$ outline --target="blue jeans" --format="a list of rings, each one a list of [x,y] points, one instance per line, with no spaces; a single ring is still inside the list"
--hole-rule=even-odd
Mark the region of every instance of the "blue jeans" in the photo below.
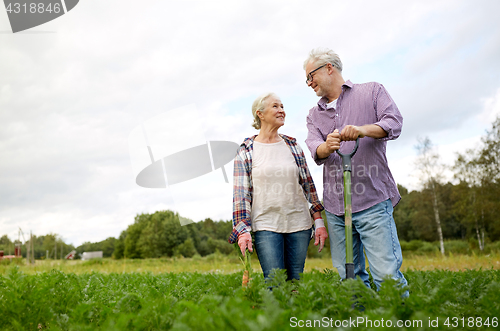
[[[311,237],[311,233],[312,229],[290,233],[279,233],[268,231],[257,231],[254,233],[255,237],[255,247],[264,276],[267,279],[272,269],[286,269],[287,275],[287,280],[300,279],[299,274],[303,272],[308,247]]]
[[[403,275],[399,270],[402,264],[402,253],[393,216],[393,208],[390,200],[386,200],[367,209],[353,214],[352,221],[353,243],[353,259],[355,276],[360,278],[370,288],[368,273],[365,268],[365,260],[363,252],[363,247],[367,257],[371,274],[378,291],[385,276],[389,275],[394,279],[406,286],[407,282]],[[344,279],[346,274],[345,267],[346,260],[345,247],[345,229],[344,216],[337,216],[326,211],[330,242],[332,259],[333,266],[337,269],[342,279]],[[407,292],[404,296],[408,296]]]

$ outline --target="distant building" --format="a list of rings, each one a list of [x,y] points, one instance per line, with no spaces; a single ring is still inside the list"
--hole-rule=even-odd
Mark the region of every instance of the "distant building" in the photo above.
[[[0,251],[0,260],[4,259],[8,259],[19,258],[19,256],[13,255],[4,255],[4,251]]]
[[[68,259],[73,260],[76,254],[76,250],[73,250],[65,256],[65,259]]]
[[[82,255],[81,259],[83,260],[87,260],[97,258],[103,258],[103,251],[95,251],[93,252],[83,252]]]

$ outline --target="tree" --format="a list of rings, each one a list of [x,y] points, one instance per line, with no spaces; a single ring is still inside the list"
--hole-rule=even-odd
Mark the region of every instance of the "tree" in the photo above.
[[[98,251],[102,251],[103,253],[103,257],[111,257],[114,251],[115,247],[115,243],[116,239],[114,237],[110,237],[100,242],[95,242],[93,243],[89,242],[85,242],[76,249],[77,253],[81,254],[84,252]]]
[[[13,251],[13,247],[14,247],[12,242],[7,235],[2,235],[4,236],[0,237],[0,250],[3,250],[5,255],[11,255],[9,254]]]
[[[233,245],[229,244],[227,240],[223,240],[210,238],[207,241],[208,246],[210,247],[212,252],[219,251],[219,252],[227,255],[233,252]]]
[[[481,150],[477,162],[481,167],[484,174],[484,178],[492,183],[499,184],[500,180],[500,166],[499,168],[500,160],[500,116],[497,116],[496,120],[492,123],[492,129],[488,131],[486,136],[482,138],[484,146]]]
[[[484,212],[481,216],[485,223],[489,223],[489,234],[493,240],[500,238],[500,224],[498,216],[500,212],[500,116],[498,116],[492,125],[492,129],[482,138],[483,147],[480,152],[477,162],[480,168],[482,175],[482,181],[481,185],[483,190],[482,202],[485,204]]]
[[[482,144],[481,148],[467,150],[465,154],[459,154],[455,163],[455,177],[460,180],[460,185],[462,194],[457,203],[457,209],[462,215],[465,222],[470,224],[474,227],[480,250],[484,248],[486,236],[493,240],[500,238],[500,225],[498,221],[498,215],[500,210],[500,115],[492,124],[492,128],[482,139]]]
[[[119,237],[115,242],[115,248],[113,252],[112,257],[115,259],[120,259],[124,257],[125,243],[125,239],[127,235],[127,233],[125,229],[124,231],[122,231]]]
[[[43,250],[49,252],[49,258],[53,257],[55,258],[56,257],[57,241],[57,235],[52,233],[45,235],[43,239]]]
[[[114,248],[113,257],[119,259],[124,257],[129,258],[143,258],[170,257],[176,254],[181,254],[184,256],[191,256],[197,253],[203,256],[210,254],[218,250],[222,253],[227,254],[231,254],[233,250],[233,246],[227,243],[227,239],[232,229],[232,221],[214,221],[208,218],[203,221],[181,226],[178,214],[168,210],[163,211],[158,211],[153,214],[141,214],[136,216],[133,224],[129,225],[126,231],[123,231],[118,239],[114,241]]]
[[[462,222],[468,224],[473,224],[477,238],[480,250],[484,250],[485,235],[484,226],[484,205],[482,202],[482,191],[481,182],[483,182],[481,169],[477,161],[477,156],[474,150],[468,149],[465,154],[458,154],[454,167],[455,173],[455,178],[459,179],[460,183],[457,187],[456,193],[457,197],[456,208],[461,215]],[[479,215],[482,215],[482,222],[479,221]]]
[[[138,242],[142,232],[147,223],[150,216],[149,214],[140,214],[135,217],[134,223],[128,226],[127,230],[127,234],[125,238],[124,257],[127,258],[142,258],[141,251],[138,246]]]
[[[410,215],[412,208],[408,190],[402,185],[398,184],[397,186],[401,196],[401,200],[395,208],[394,211],[394,219],[397,226],[397,230],[399,239],[407,241],[412,239],[412,228]]]
[[[175,251],[176,253],[189,258],[195,255],[197,252],[193,242],[193,239],[189,238],[188,238],[180,245],[176,247]]]
[[[444,166],[440,162],[438,153],[434,151],[429,137],[421,138],[419,136],[416,148],[418,152],[418,156],[415,164],[420,173],[420,177],[424,189],[428,189],[431,195],[435,223],[436,223],[438,238],[440,242],[440,250],[443,256],[445,254],[444,243],[439,211],[439,204],[437,186],[442,182],[442,174],[444,170]]]
[[[179,219],[179,215],[171,211],[158,211],[151,215],[147,214],[143,215],[144,221],[141,225],[141,233],[138,239],[135,240],[137,249],[140,253],[140,257],[147,258],[152,258],[166,256],[173,256],[175,248],[185,242],[185,241],[189,236],[188,226],[181,226]],[[127,230],[128,234],[124,241],[129,242],[130,230],[130,226]]]

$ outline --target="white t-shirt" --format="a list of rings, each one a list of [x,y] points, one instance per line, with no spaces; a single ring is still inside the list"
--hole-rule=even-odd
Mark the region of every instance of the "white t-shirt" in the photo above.
[[[282,139],[280,142],[267,144],[254,141],[253,146],[252,175],[253,192],[252,209],[252,231],[266,230],[281,233],[290,233],[310,229],[312,225],[308,204],[302,188],[299,183],[299,170],[290,149]]]
[[[335,109],[337,105],[337,102],[338,98],[329,103],[327,103],[327,109],[329,108],[333,108]]]

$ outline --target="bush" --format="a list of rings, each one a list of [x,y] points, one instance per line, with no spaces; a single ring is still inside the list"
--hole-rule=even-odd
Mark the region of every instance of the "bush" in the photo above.
[[[406,253],[411,252],[411,254],[418,255],[423,255],[432,254],[438,251],[439,251],[438,245],[437,244],[419,240],[411,240],[410,242],[402,241],[400,241],[401,247],[403,252]]]
[[[402,240],[400,242],[402,251],[407,253],[410,252],[414,255],[424,255],[433,254],[439,252],[440,248],[439,242],[434,242],[432,243],[424,241],[418,240],[414,240],[407,242]],[[450,254],[460,254],[467,255],[471,254],[474,249],[474,251],[478,250],[477,244],[477,240],[469,239],[468,241],[460,240],[449,240],[444,242],[445,253]],[[500,252],[500,242],[493,243],[487,243],[483,252],[487,254],[495,252]]]
[[[421,253],[425,254],[438,252],[439,250],[438,246],[436,244],[424,241],[423,243],[422,241],[422,246],[421,246],[417,249],[417,253]]]
[[[193,257],[197,252],[192,239],[188,238],[180,245],[175,249],[175,255],[181,255],[188,258]]]
[[[228,255],[234,252],[234,250],[233,245],[229,244],[228,242],[224,240],[216,239],[209,238],[207,241],[208,246],[210,247],[212,252],[218,251],[223,254]]]
[[[500,241],[496,241],[498,242],[490,243],[486,243],[485,245],[484,252],[488,254],[490,253],[494,253],[495,252],[500,253]]]
[[[211,250],[211,247],[208,245],[207,240],[203,240],[198,242],[196,248],[198,253],[202,256],[206,256],[214,252]]]
[[[14,258],[12,259],[4,258],[0,260],[0,264],[3,265],[22,265],[26,264],[26,263],[25,259],[21,258]]]
[[[225,258],[225,255],[221,254],[219,250],[217,248],[214,253],[210,254],[205,257],[207,261],[219,261]]]
[[[93,258],[91,259],[87,260],[81,264],[87,266],[98,265],[102,265],[109,264],[109,260],[106,260],[102,258]]]
[[[400,241],[401,247],[403,252],[410,252],[416,255],[424,255],[433,254],[439,252],[440,248],[439,242],[432,242],[434,243],[418,240],[411,240],[410,242]],[[444,242],[445,253],[458,254],[471,254],[471,248],[469,242],[461,240],[450,240]],[[498,247],[500,251],[500,244]]]
[[[402,240],[400,243],[402,251],[406,252],[409,251],[414,252],[420,249],[424,244],[424,242],[420,240],[412,240],[409,242]]]
[[[471,250],[470,251],[469,243],[465,241],[459,240],[452,240],[448,241],[445,241],[444,244],[445,251],[446,253],[457,254],[469,254]]]

